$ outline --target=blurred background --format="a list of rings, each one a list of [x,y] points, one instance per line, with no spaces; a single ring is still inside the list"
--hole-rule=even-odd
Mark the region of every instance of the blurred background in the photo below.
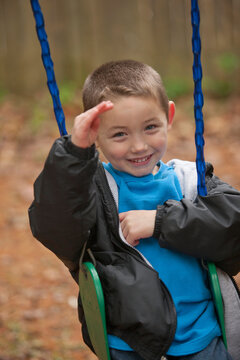
[[[54,139],[59,136],[46,83],[46,77],[41,60],[41,54],[30,4],[30,0],[0,0],[0,239],[0,360],[42,360],[95,359],[82,342],[76,309],[77,285],[73,283],[66,269],[52,254],[33,239],[29,229],[27,211],[33,197],[32,184],[42,168],[48,152]],[[177,110],[175,123],[169,137],[169,145],[164,161],[174,157],[195,161],[193,101],[190,0],[41,0],[40,4],[42,8],[62,104],[65,112],[67,130],[71,132],[72,120],[82,111],[81,90],[86,75],[105,61],[130,58],[148,63],[160,72],[169,96],[176,104]],[[240,190],[240,84],[240,0],[200,0],[202,50],[205,132],[205,158],[214,164],[216,174]]]

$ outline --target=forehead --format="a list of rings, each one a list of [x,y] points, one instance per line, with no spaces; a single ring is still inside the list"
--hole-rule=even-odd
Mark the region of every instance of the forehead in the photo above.
[[[131,97],[119,97],[111,100],[114,104],[113,109],[101,115],[101,125],[117,126],[122,124],[126,125],[130,124],[130,120],[134,121],[143,122],[155,118],[162,118],[166,117],[163,109],[157,100],[151,97],[129,96]]]

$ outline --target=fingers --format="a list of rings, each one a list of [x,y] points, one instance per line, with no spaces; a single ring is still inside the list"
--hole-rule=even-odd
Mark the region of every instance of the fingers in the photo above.
[[[133,211],[124,212],[119,214],[119,218],[121,226],[122,232],[127,242],[134,246],[135,242],[152,236],[154,230],[156,214],[156,210],[131,210]]]
[[[121,212],[123,213],[119,213],[119,218],[120,222],[124,220],[126,213],[127,212]]]
[[[110,101],[104,101],[94,107],[88,110],[79,116],[83,115],[85,119],[86,123],[88,120],[89,122],[93,120],[94,118],[99,116],[101,114],[113,108],[113,103]]]
[[[94,119],[99,119],[98,116],[103,113],[113,108],[113,103],[110,101],[104,101],[99,104],[83,113],[76,117],[76,123],[79,119],[80,120],[82,127],[86,129],[90,128],[92,123],[96,120]]]
[[[120,221],[121,225],[122,232],[125,238],[127,238],[127,237],[129,233],[129,229],[126,223],[127,222],[122,221],[121,223]]]
[[[99,115],[107,111],[112,109],[114,105],[111,101],[103,101],[103,102],[83,113],[79,115],[75,118],[74,125],[72,132],[72,142],[76,145],[83,148],[90,147],[95,141],[97,137],[97,134],[100,123]]]
[[[128,212],[123,212],[119,214],[119,218],[121,226],[122,232],[125,238],[126,239],[128,235],[129,231],[128,223],[125,219],[127,216]]]
[[[135,246],[139,245],[140,241],[138,240],[134,240],[133,246]]]
[[[121,229],[124,237],[129,244],[133,246],[137,246],[139,243],[139,238],[137,235],[136,230],[134,224],[131,224],[131,221],[129,221],[129,216],[131,212],[131,211],[129,212],[124,212],[119,214],[119,218],[121,226]]]
[[[104,101],[102,102],[96,106],[98,113],[99,116],[100,114],[105,112],[113,108],[114,105],[113,104],[111,101]]]

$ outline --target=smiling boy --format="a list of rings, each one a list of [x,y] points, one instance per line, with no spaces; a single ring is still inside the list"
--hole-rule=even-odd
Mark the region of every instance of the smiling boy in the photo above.
[[[177,175],[177,165],[169,166],[161,161],[167,147],[167,134],[172,125],[175,111],[175,104],[168,100],[159,74],[149,66],[132,60],[105,63],[87,78],[83,90],[84,113],[76,117],[71,136],[66,136],[56,141],[51,150],[43,171],[35,184],[35,199],[29,211],[32,230],[35,237],[51,250],[67,265],[76,281],[78,277],[78,261],[85,241],[94,255],[105,296],[109,344],[112,360],[160,360],[166,353],[169,359],[210,360],[230,360],[231,356],[226,351],[220,338],[221,333],[217,321],[205,271],[198,259],[202,258],[217,261],[222,268],[232,273],[239,271],[238,256],[240,252],[239,231],[239,192],[218,180],[213,183],[219,190],[218,204],[221,214],[232,215],[232,225],[217,218],[211,189],[214,177],[210,167],[206,180],[210,183],[208,199],[183,199],[188,190],[180,186],[181,181]],[[79,317],[83,325],[82,329],[85,342],[91,347],[81,306],[79,302]],[[109,163],[99,163],[95,145],[99,147]],[[184,180],[192,192],[191,177]],[[180,173],[184,174],[186,163],[180,163]]]
[[[169,102],[169,114],[168,118],[158,102],[150,97],[138,97],[132,96],[130,97],[121,97],[115,102],[112,110],[101,115],[101,121],[97,140],[102,152],[115,169],[126,172],[134,176],[140,177],[151,173],[158,162],[163,156],[166,150],[167,144],[167,131],[171,128],[175,109],[174,102]]]

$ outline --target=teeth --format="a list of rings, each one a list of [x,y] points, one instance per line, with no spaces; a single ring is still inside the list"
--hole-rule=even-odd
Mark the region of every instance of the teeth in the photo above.
[[[146,157],[141,159],[135,159],[137,160],[133,159],[131,161],[139,163],[143,162],[147,160],[148,160],[149,156]]]

